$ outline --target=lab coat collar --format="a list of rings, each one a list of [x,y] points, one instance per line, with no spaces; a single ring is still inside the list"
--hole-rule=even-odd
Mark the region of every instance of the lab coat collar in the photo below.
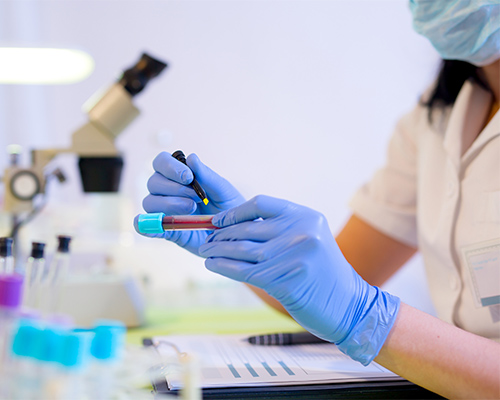
[[[471,158],[475,156],[477,152],[481,150],[486,144],[494,138],[500,135],[500,112],[497,111],[495,115],[484,129],[480,134],[478,138],[473,142],[471,147],[467,150],[463,157],[463,163],[468,163]]]
[[[485,90],[478,85],[466,80],[456,100],[450,115],[448,125],[445,134],[444,143],[444,147],[454,167],[459,171],[461,163],[468,159],[494,137],[500,135],[500,117],[498,112],[494,117],[480,133],[481,128],[489,114],[492,97],[491,93]]]

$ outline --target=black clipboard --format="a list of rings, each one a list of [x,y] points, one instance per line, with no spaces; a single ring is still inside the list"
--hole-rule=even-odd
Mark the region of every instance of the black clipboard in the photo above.
[[[442,399],[444,398],[406,380],[396,381],[375,381],[363,382],[316,384],[306,385],[266,386],[209,388],[202,388],[203,400],[229,400],[236,399],[240,400],[263,399],[283,400],[298,399],[338,399],[347,400],[370,399],[402,399],[406,400],[429,399]],[[159,395],[163,394],[180,395],[179,390],[171,390],[166,379],[152,382],[153,392]],[[144,346],[155,346],[150,338],[146,338],[142,340]]]

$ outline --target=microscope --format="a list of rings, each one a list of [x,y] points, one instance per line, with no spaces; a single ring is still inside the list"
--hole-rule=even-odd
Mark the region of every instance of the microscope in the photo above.
[[[35,203],[36,198],[45,193],[48,180],[53,176],[63,180],[63,176],[59,170],[49,168],[49,163],[60,153],[73,153],[79,156],[79,168],[84,192],[114,192],[118,191],[123,161],[122,157],[115,145],[115,138],[139,115],[139,111],[134,105],[131,99],[145,88],[149,81],[159,75],[168,65],[144,53],[134,66],[124,71],[120,79],[103,92],[98,92],[85,103],[84,108],[88,116],[88,122],[78,129],[72,135],[70,148],[63,148],[32,150],[31,155],[31,166],[27,168],[18,167],[16,153],[11,154],[11,164],[5,171],[3,179],[5,189],[4,210],[15,215],[31,212],[36,208]]]
[[[70,148],[60,148],[36,149],[31,151],[31,165],[27,167],[19,166],[19,151],[17,146],[10,146],[10,165],[5,169],[3,177],[4,189],[4,211],[10,214],[12,220],[10,236],[14,239],[15,250],[20,228],[40,212],[46,201],[46,191],[48,182],[55,177],[62,183],[66,178],[59,168],[52,166],[53,159],[58,155],[64,153],[72,153],[78,155],[78,165],[84,193],[118,192],[121,174],[124,162],[121,154],[115,145],[115,140],[120,134],[140,113],[133,103],[133,98],[145,88],[151,79],[157,77],[168,65],[144,52],[138,62],[130,68],[125,70],[119,79],[109,87],[94,94],[84,105],[84,110],[87,114],[89,120],[72,134]],[[96,288],[93,284],[81,287],[71,287],[71,300],[62,302],[69,308],[61,311],[80,316],[84,315],[89,318],[94,317],[88,301],[93,295],[96,300],[96,310],[102,310],[104,306],[97,301],[101,291],[109,293],[114,291],[131,303],[129,307],[136,308],[138,301],[130,295],[130,282],[120,282],[117,287]],[[131,320],[123,321],[128,325],[139,325],[140,317],[132,316]],[[72,309],[73,304],[80,308],[80,303],[88,305],[85,309]],[[92,320],[79,320],[76,316],[76,322],[85,325]],[[81,291],[81,301],[78,298]],[[18,260],[22,256],[18,253]]]

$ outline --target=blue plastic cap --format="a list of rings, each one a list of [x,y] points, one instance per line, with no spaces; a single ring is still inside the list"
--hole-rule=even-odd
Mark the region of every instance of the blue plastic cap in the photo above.
[[[64,344],[65,332],[62,330],[55,327],[46,327],[45,329],[40,331],[38,336],[38,343],[34,357],[41,361],[50,362],[54,362],[59,360],[61,352],[64,351]]]
[[[69,334],[64,337],[64,351],[58,361],[63,365],[67,367],[76,367],[82,364],[83,352],[82,337],[77,334]]]
[[[100,320],[94,329],[95,335],[92,341],[91,350],[91,354],[96,358],[102,360],[112,360],[117,358],[124,345],[124,341],[126,330],[125,326],[121,321],[107,320]]]
[[[17,331],[14,336],[12,344],[12,353],[17,356],[24,357],[30,357],[35,358],[39,347],[40,334],[42,331],[38,325],[28,320],[21,320]]]
[[[165,214],[163,213],[149,213],[147,214],[140,214],[138,218],[138,228],[140,233],[148,234],[152,234],[165,233],[162,225],[162,221]]]
[[[87,332],[68,332],[63,339],[63,350],[60,354],[58,361],[60,364],[68,368],[77,368],[83,365],[89,352],[89,343],[91,336],[91,334]]]

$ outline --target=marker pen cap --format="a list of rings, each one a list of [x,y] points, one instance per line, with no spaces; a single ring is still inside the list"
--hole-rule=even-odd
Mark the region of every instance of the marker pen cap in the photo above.
[[[147,214],[140,214],[138,218],[138,228],[140,233],[147,233],[152,234],[165,233],[162,225],[162,221],[165,214],[163,213],[149,213]]]

